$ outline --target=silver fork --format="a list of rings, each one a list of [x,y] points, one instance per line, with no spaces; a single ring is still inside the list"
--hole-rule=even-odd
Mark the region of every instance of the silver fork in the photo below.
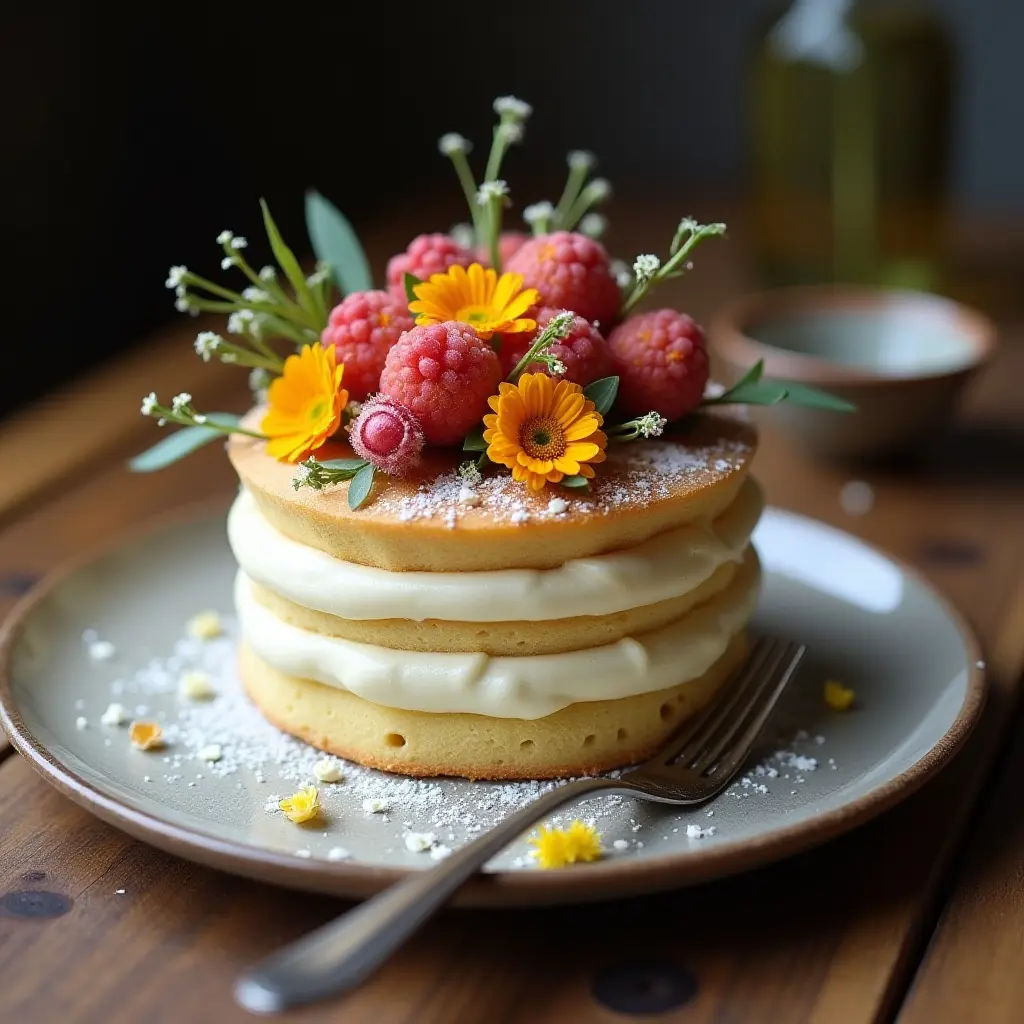
[[[722,791],[740,768],[776,702],[798,666],[805,650],[804,646],[766,636],[755,643],[747,659],[711,706],[674,736],[653,758],[621,778],[594,777],[576,780],[543,795],[431,869],[419,872],[269,957],[240,977],[234,989],[237,1002],[254,1013],[272,1013],[356,988],[448,901],[458,888],[492,858],[533,824],[564,804],[599,791],[621,793],[664,804],[683,806],[702,803]]]

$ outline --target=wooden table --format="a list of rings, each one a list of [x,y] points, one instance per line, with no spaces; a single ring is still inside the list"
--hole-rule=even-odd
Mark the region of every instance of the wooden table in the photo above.
[[[993,692],[980,727],[953,765],[912,799],[856,833],[784,863],[738,878],[658,897],[566,909],[454,912],[439,918],[366,987],[345,1001],[290,1014],[292,1020],[484,1024],[606,1021],[851,1022],[1017,1021],[1024,1018],[1024,815],[1016,789],[1024,762],[1024,739],[1012,741],[1024,650],[1024,322],[1004,322],[1001,354],[974,386],[956,432],[914,467],[857,473],[875,489],[875,508],[863,517],[844,513],[838,494],[852,471],[811,463],[769,433],[757,469],[773,503],[818,517],[880,545],[922,568],[971,620],[986,650]],[[0,740],[0,1020],[15,1022],[228,1022],[248,1019],[231,1001],[230,982],[244,965],[343,910],[337,900],[274,889],[178,861],[127,838],[61,798]],[[0,437],[0,598],[9,603],[55,564],[165,508],[234,488],[234,476],[216,446],[154,477],[131,476],[123,458],[156,439],[156,428],[138,417],[138,397],[154,387],[167,396],[187,386],[202,408],[238,408],[245,398],[239,373],[218,365],[200,366],[189,349],[196,323],[189,321],[140,347],[134,356],[3,425]],[[730,247],[709,245],[695,274],[672,295],[703,319],[722,299],[746,287],[741,230]],[[675,212],[643,207],[621,222],[620,252],[656,251]],[[398,248],[410,224],[398,218],[374,234],[373,256]]]

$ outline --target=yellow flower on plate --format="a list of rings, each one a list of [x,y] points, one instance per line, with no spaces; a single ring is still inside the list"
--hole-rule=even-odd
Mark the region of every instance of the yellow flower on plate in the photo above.
[[[570,864],[595,861],[602,856],[600,837],[594,826],[585,824],[579,820],[574,820],[567,829],[540,827],[537,836],[530,839],[530,843],[536,848],[531,853],[541,868],[546,869],[560,868]]]
[[[134,721],[130,727],[129,738],[135,748],[145,751],[162,748],[164,742],[162,728],[157,722],[143,721]]]
[[[534,289],[522,290],[523,280],[521,275],[506,272],[499,277],[494,269],[474,263],[467,269],[455,264],[446,273],[431,275],[428,281],[417,284],[412,288],[416,298],[409,306],[418,326],[428,326],[448,321],[469,323],[485,341],[495,333],[517,333],[536,330],[536,321],[522,316],[528,309],[538,303],[540,294]]]
[[[294,823],[303,823],[318,818],[321,812],[318,789],[314,786],[308,786],[289,797],[279,801],[279,809]]]
[[[553,381],[548,375],[523,373],[517,384],[500,383],[498,395],[488,399],[493,412],[484,417],[484,434],[489,460],[510,467],[514,479],[527,483],[531,490],[541,491],[548,482],[559,483],[566,476],[594,477],[593,464],[604,462],[607,437],[600,429],[604,419],[579,385],[563,380]]]
[[[829,707],[836,711],[842,712],[848,710],[852,707],[855,697],[855,692],[838,681],[830,680],[824,684],[824,698]]]
[[[337,365],[335,347],[310,344],[286,359],[281,375],[273,380],[267,392],[269,410],[262,420],[261,430],[268,437],[267,452],[276,459],[294,464],[306,458],[338,430],[349,393],[342,388],[343,365]]]

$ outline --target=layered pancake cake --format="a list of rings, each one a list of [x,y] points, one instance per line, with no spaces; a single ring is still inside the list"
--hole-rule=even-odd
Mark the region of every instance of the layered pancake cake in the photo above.
[[[759,566],[749,540],[762,508],[761,490],[747,472],[757,439],[751,427],[723,417],[704,416],[683,440],[648,441],[613,452],[587,496],[527,491],[507,476],[491,476],[467,487],[451,460],[439,454],[358,510],[349,509],[344,484],[325,492],[293,489],[290,468],[268,457],[259,441],[235,438],[228,449],[243,486],[229,516],[228,535],[239,565],[236,601],[243,639],[241,674],[249,694],[270,721],[320,748],[373,767],[415,775],[454,775],[475,778],[548,778],[604,770],[642,760],[710,699],[745,653],[745,629],[758,594]],[[323,458],[345,456],[340,447]]]
[[[788,400],[837,407],[830,395],[762,380],[759,363],[728,389],[711,387],[704,332],[687,313],[650,302],[656,287],[691,270],[695,248],[726,229],[685,217],[667,226],[660,251],[614,260],[599,240],[607,222],[595,209],[610,194],[589,153],[571,151],[561,199],[524,207],[519,229],[502,229],[514,199],[499,172],[508,149],[522,140],[531,107],[515,97],[499,97],[484,180],[475,181],[468,140],[452,132],[438,140],[467,198],[469,222],[447,232],[419,235],[376,278],[349,221],[323,195],[307,194],[307,228],[318,266],[308,277],[262,202],[262,218],[275,265],[257,269],[247,262],[248,241],[225,230],[217,238],[226,285],[171,266],[166,283],[183,313],[228,313],[225,335],[203,330],[194,341],[198,356],[246,368],[255,403],[246,416],[199,412],[186,392],[164,404],[151,391],[141,412],[185,430],[135,459],[134,468],[150,472],[221,436],[242,484],[227,526],[239,569],[234,595],[241,626],[240,670],[247,691],[270,722],[326,751],[392,772],[490,779],[563,777],[625,766],[649,755],[714,696],[743,658],[760,568],[750,541],[763,502],[749,471],[757,434],[735,407]]]

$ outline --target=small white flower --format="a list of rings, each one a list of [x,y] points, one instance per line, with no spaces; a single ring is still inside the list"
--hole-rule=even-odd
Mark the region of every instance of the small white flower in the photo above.
[[[221,745],[217,744],[210,744],[200,749],[197,755],[199,759],[211,763],[216,763],[222,759],[223,753]]]
[[[194,344],[195,352],[200,355],[204,362],[209,362],[214,352],[218,350],[223,344],[224,340],[221,336],[214,332],[208,331],[203,331],[198,334]]]
[[[313,774],[318,781],[328,783],[337,783],[344,780],[344,775],[337,761],[330,758],[325,758],[316,762],[313,767]]]
[[[436,836],[432,833],[407,833],[404,838],[406,848],[411,852],[427,852],[433,847],[436,841]]]
[[[505,118],[517,121],[524,121],[532,115],[532,105],[514,96],[505,96],[496,98],[493,105],[496,113]]]
[[[292,486],[296,491],[306,484],[311,474],[312,467],[304,463],[300,463],[296,468],[295,473],[292,479]]]
[[[668,421],[656,411],[652,411],[640,417],[636,421],[638,432],[644,437],[648,438],[661,436]]]
[[[636,257],[633,266],[634,273],[638,281],[646,281],[651,279],[661,267],[661,261],[656,255],[650,254],[641,254]]]
[[[198,425],[202,425],[207,422],[207,418],[205,414],[194,413],[192,417],[194,423]]]
[[[239,250],[246,248],[248,246],[248,242],[246,238],[242,236],[236,236],[231,239],[230,244],[232,249]]]
[[[581,219],[579,227],[580,232],[594,239],[598,239],[606,232],[608,225],[607,218],[602,214],[595,212],[590,212]]]
[[[179,312],[194,312],[186,298],[182,296],[176,299],[175,304],[175,309]]]
[[[481,205],[485,205],[493,199],[503,200],[509,193],[509,189],[505,181],[500,180],[486,181],[481,184],[477,193],[477,202]]]
[[[88,727],[88,720],[83,716],[78,716],[75,721],[75,726],[78,731],[85,731]]]
[[[232,256],[225,256],[221,261],[221,268],[226,271],[236,264],[236,257]]]
[[[165,283],[166,287],[170,289],[176,289],[181,285],[184,277],[187,272],[187,267],[183,265],[169,267],[167,279]]]
[[[103,713],[100,720],[103,725],[116,727],[124,724],[129,720],[130,716],[128,711],[123,704],[114,702],[108,705],[107,709]]]
[[[180,679],[178,686],[178,694],[183,699],[193,701],[203,701],[213,699],[216,695],[210,676],[205,672],[198,670],[193,670],[185,673]]]
[[[554,215],[554,207],[552,203],[545,200],[529,205],[524,208],[522,216],[524,221],[531,226],[539,222],[548,220]]]
[[[232,232],[226,229],[218,234],[216,240],[219,245],[226,245],[231,243],[234,236]]]
[[[259,278],[264,281],[275,281],[278,273],[274,267],[269,265],[262,267],[258,274]]]
[[[567,371],[566,364],[557,358],[553,358],[548,365],[549,372],[554,376],[564,376]]]
[[[602,202],[610,197],[612,193],[611,183],[606,179],[597,178],[587,184],[584,191],[586,198],[591,202]]]
[[[458,474],[465,483],[470,486],[474,486],[480,484],[483,478],[476,464],[472,461],[463,461],[458,468]]]
[[[568,310],[564,310],[552,316],[546,329],[552,329],[554,338],[564,338],[567,336],[575,318],[575,313]]]
[[[589,170],[595,166],[597,161],[596,157],[592,152],[584,150],[572,150],[567,155],[567,163],[571,170]]]
[[[188,393],[183,392],[173,396],[171,407],[173,411],[179,413],[186,409],[192,403],[192,395]]]
[[[175,293],[177,298],[183,298],[187,296],[187,287],[183,284],[179,284],[175,289]]]
[[[457,499],[459,503],[467,506],[474,507],[481,504],[482,499],[478,492],[471,486],[467,483],[461,487]]]
[[[439,150],[444,155],[449,156],[459,153],[468,153],[472,148],[471,142],[459,133],[450,132],[441,136],[438,143]]]
[[[456,243],[464,248],[471,249],[475,246],[476,242],[475,234],[471,225],[464,223],[460,223],[453,226],[449,232],[449,235]]]
[[[336,862],[348,859],[351,855],[347,849],[340,847],[333,847],[328,851],[327,856],[328,861]]]
[[[148,416],[152,414],[158,403],[158,400],[155,392],[151,392],[141,400],[141,414]]]
[[[568,504],[563,498],[555,497],[548,502],[548,510],[551,514],[558,515],[566,512],[568,508]]]
[[[499,134],[506,143],[513,144],[521,142],[524,136],[523,128],[520,123],[510,121],[500,125],[497,130]]]
[[[248,301],[254,303],[267,303],[271,301],[270,295],[265,290],[251,286],[244,289],[241,294]]]
[[[378,798],[369,798],[362,801],[362,807],[365,812],[370,813],[385,813],[390,809],[390,805],[387,800]]]
[[[619,259],[613,259],[610,264],[610,268],[613,275],[619,288],[624,289],[630,287],[633,282],[633,276],[631,271],[626,263]]]
[[[227,325],[228,332],[234,334],[247,334],[255,316],[252,310],[243,309],[230,314]]]

